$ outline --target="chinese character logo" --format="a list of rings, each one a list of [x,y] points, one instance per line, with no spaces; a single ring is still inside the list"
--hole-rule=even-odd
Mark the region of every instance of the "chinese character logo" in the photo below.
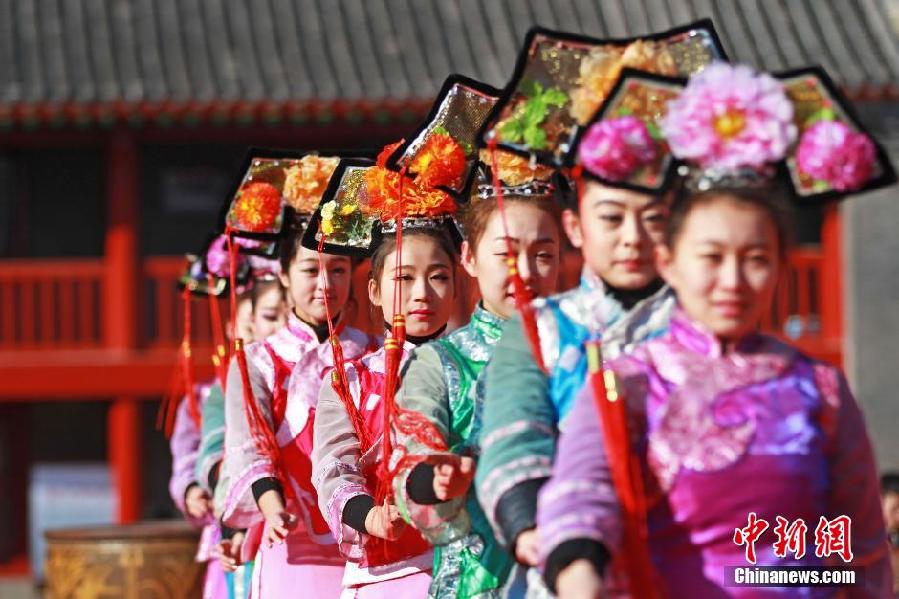
[[[851,518],[843,515],[828,521],[825,517],[821,516],[815,531],[816,556],[824,558],[835,554],[840,556],[844,562],[849,563],[853,558],[851,547]]]
[[[785,558],[788,553],[793,553],[795,559],[799,560],[806,554],[806,535],[808,528],[803,519],[798,519],[791,523],[785,518],[777,515],[776,520],[777,524],[774,529],[774,533],[778,537],[773,546],[775,556],[781,558]]]
[[[826,558],[836,554],[846,563],[850,563],[854,557],[851,548],[851,517],[842,515],[830,520],[821,516],[814,531],[815,555],[819,558]],[[772,546],[774,555],[784,560],[790,554],[797,560],[801,560],[806,554],[808,527],[805,521],[801,518],[791,521],[781,516],[776,516],[776,524],[773,529],[776,539]],[[758,517],[754,511],[748,514],[748,522],[746,527],[734,529],[733,541],[738,546],[745,546],[745,558],[748,563],[755,565],[757,561],[756,544],[769,527],[769,521]]]
[[[747,561],[752,564],[756,564],[756,558],[755,543],[768,528],[770,523],[763,519],[758,519],[755,512],[750,512],[748,518],[748,523],[746,527],[735,529],[734,536],[734,543],[738,545],[745,545],[745,557]]]

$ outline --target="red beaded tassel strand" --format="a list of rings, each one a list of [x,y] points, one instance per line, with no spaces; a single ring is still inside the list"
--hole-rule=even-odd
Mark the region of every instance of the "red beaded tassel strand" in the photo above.
[[[183,330],[182,341],[179,348],[179,356],[169,393],[163,398],[157,417],[157,428],[162,429],[166,437],[170,438],[173,432],[178,408],[185,398],[188,402],[188,413],[199,429],[200,425],[200,415],[192,356],[191,339],[192,299],[189,287],[185,286],[182,292]]]
[[[346,374],[346,362],[339,336],[339,331],[334,325],[328,300],[328,290],[327,277],[323,258],[326,236],[319,227],[319,242],[317,251],[319,266],[319,276],[323,277],[323,290],[325,298],[325,310],[334,367],[330,374],[332,388],[340,399],[344,406],[360,444],[363,453],[368,450],[373,442],[365,424],[364,418],[352,399]]]
[[[601,422],[605,451],[610,468],[613,482],[620,503],[623,523],[623,550],[620,556],[628,579],[631,596],[650,599],[656,597],[654,570],[651,560],[648,543],[646,499],[642,468],[639,457],[631,448],[625,398],[619,393],[613,372],[603,369],[600,341],[589,341],[586,345],[590,382]]]
[[[276,478],[281,482],[283,490],[288,497],[293,496],[293,491],[287,480],[281,459],[280,450],[274,431],[262,412],[253,395],[249,375],[247,359],[244,347],[244,340],[237,335],[237,307],[236,278],[239,247],[233,238],[234,231],[229,225],[226,229],[227,248],[229,255],[229,308],[233,356],[236,362],[241,379],[244,410],[253,440],[258,452],[270,460]],[[230,363],[230,357],[225,363]]]
[[[509,274],[513,284],[513,292],[516,308],[520,315],[525,336],[529,344],[536,362],[542,371],[546,371],[540,347],[540,342],[535,313],[531,304],[532,297],[528,292],[517,268],[517,262],[512,245],[504,203],[504,194],[498,172],[496,141],[490,140],[488,147],[491,158],[492,181],[498,209],[501,219],[506,240],[508,257],[507,262]]]
[[[214,346],[212,360],[218,382],[224,392],[226,388],[228,361],[228,351],[224,333],[224,324],[222,320],[219,299],[216,295],[210,292],[209,295],[209,302],[210,320]],[[208,278],[209,289],[212,290],[214,285],[214,277],[210,274]]]

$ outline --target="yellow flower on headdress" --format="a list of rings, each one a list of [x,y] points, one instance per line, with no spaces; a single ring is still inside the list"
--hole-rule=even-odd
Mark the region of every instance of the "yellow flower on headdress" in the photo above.
[[[283,195],[286,202],[301,214],[308,214],[314,211],[327,187],[331,177],[339,162],[338,158],[307,155],[300,159],[298,163],[285,169],[285,179],[283,189]]]
[[[332,220],[335,214],[337,207],[336,201],[332,200],[323,205],[321,209],[321,214],[322,220]]]
[[[582,60],[580,66],[580,86],[570,94],[572,101],[569,111],[571,115],[581,125],[586,124],[602,103],[618,79],[623,68],[630,67],[662,75],[676,75],[678,71],[674,58],[663,42],[636,40],[624,48],[613,46],[602,46],[592,49]]]
[[[389,170],[386,166],[387,159],[399,144],[392,144],[384,148],[378,157],[376,166],[367,170],[364,177],[368,200],[362,208],[365,214],[379,218],[385,221],[406,217],[432,217],[455,213],[456,208],[455,200],[447,193],[437,189],[432,189],[409,177],[404,177],[399,173]],[[440,160],[439,156],[431,156],[427,161]],[[435,163],[431,162],[431,171]],[[420,179],[424,173],[419,173]],[[400,188],[402,184],[402,197]]]
[[[465,171],[466,159],[465,152],[460,144],[445,130],[433,132],[424,145],[415,156],[409,165],[409,171],[418,175],[417,181],[420,186],[432,188],[440,186],[449,187],[455,187],[460,183]]]
[[[496,150],[496,169],[498,177],[505,185],[512,186],[522,185],[536,180],[541,181],[548,181],[553,173],[551,168],[538,164],[532,166],[528,160],[514,153]],[[484,149],[480,150],[480,160],[489,167],[493,168],[493,158],[489,150]]]

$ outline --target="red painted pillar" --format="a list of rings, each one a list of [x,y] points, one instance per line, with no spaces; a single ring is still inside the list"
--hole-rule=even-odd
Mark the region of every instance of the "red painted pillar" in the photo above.
[[[832,345],[842,358],[842,339],[844,327],[843,294],[843,262],[841,220],[839,204],[833,203],[824,207],[824,217],[822,225],[822,250],[823,268],[821,269],[820,298],[821,333],[824,341]]]
[[[141,279],[139,275],[139,245],[138,228],[139,220],[137,150],[134,140],[127,132],[116,132],[109,139],[106,150],[107,222],[105,245],[105,275],[103,297],[105,345],[111,349],[125,351],[133,350],[137,346],[138,306]],[[142,490],[141,467],[141,432],[140,405],[137,397],[120,396],[113,399],[108,416],[107,431],[109,461],[118,496],[118,519],[121,524],[140,519]]]

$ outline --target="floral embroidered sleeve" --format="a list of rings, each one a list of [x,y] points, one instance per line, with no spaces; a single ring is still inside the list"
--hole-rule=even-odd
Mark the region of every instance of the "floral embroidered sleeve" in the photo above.
[[[513,543],[517,534],[533,525],[534,514],[524,513],[532,510],[539,485],[550,475],[555,451],[557,420],[552,404],[547,376],[540,369],[524,336],[520,318],[513,318],[506,324],[486,373],[486,399],[484,405],[484,423],[480,441],[481,452],[476,479],[479,500],[500,541],[507,544]]]
[[[213,482],[217,483],[219,478],[219,466],[224,454],[224,417],[225,401],[224,394],[219,384],[215,383],[211,387],[202,411],[201,437],[196,464],[195,473],[197,482],[212,495],[216,486]]]
[[[190,517],[185,506],[185,496],[189,487],[197,483],[194,472],[200,443],[200,432],[196,424],[189,414],[187,401],[182,401],[177,410],[174,429],[170,442],[170,447],[173,459],[172,466],[172,474],[169,485],[170,494],[178,509],[194,524],[198,526],[204,522]]]
[[[397,392],[396,403],[399,408],[416,412],[424,417],[447,444],[450,420],[448,390],[444,373],[444,365],[435,349],[426,344],[413,352],[403,371],[401,389]],[[466,534],[469,528],[467,515],[463,509],[465,496],[442,503],[423,503],[415,501],[409,491],[411,477],[422,460],[414,459],[407,465],[401,465],[393,481],[394,499],[404,519],[417,528],[428,541],[435,545],[447,543]],[[395,440],[397,450],[393,461],[403,455],[418,458],[438,453],[413,436],[397,434]]]
[[[313,483],[318,495],[318,505],[338,543],[342,553],[350,558],[360,558],[367,536],[345,523],[344,512],[349,501],[356,497],[369,494],[362,472],[363,457],[360,450],[360,445],[345,407],[330,383],[330,373],[324,379],[320,389],[314,424],[314,444],[312,453]],[[381,445],[375,444],[368,454],[378,451]]]
[[[598,545],[613,554],[619,546],[621,534],[619,507],[605,452],[599,417],[590,385],[585,385],[576,398],[568,426],[560,437],[554,472],[548,483],[540,490],[537,519],[541,542],[540,565],[551,588],[559,571],[576,559],[587,558],[597,552],[590,550]]]
[[[847,596],[854,598],[883,597],[892,586],[891,566],[880,502],[879,484],[874,457],[862,413],[842,374],[836,368],[816,363],[814,376],[822,398],[822,424],[829,437],[828,445],[830,481],[830,493],[827,518],[835,518],[844,515],[851,517],[851,545],[853,553],[852,567],[864,567],[864,584],[846,588]],[[809,523],[810,530],[819,523]]]
[[[245,411],[242,378],[235,358],[229,367],[225,408],[225,455],[223,466],[228,482],[221,521],[233,528],[247,528],[262,519],[254,498],[252,489],[253,483],[276,476],[270,458],[261,454],[257,449]],[[249,379],[253,398],[270,427],[272,396],[268,382],[257,361],[251,358],[253,350],[259,350],[260,358],[264,359],[265,350],[254,343],[246,348]]]

